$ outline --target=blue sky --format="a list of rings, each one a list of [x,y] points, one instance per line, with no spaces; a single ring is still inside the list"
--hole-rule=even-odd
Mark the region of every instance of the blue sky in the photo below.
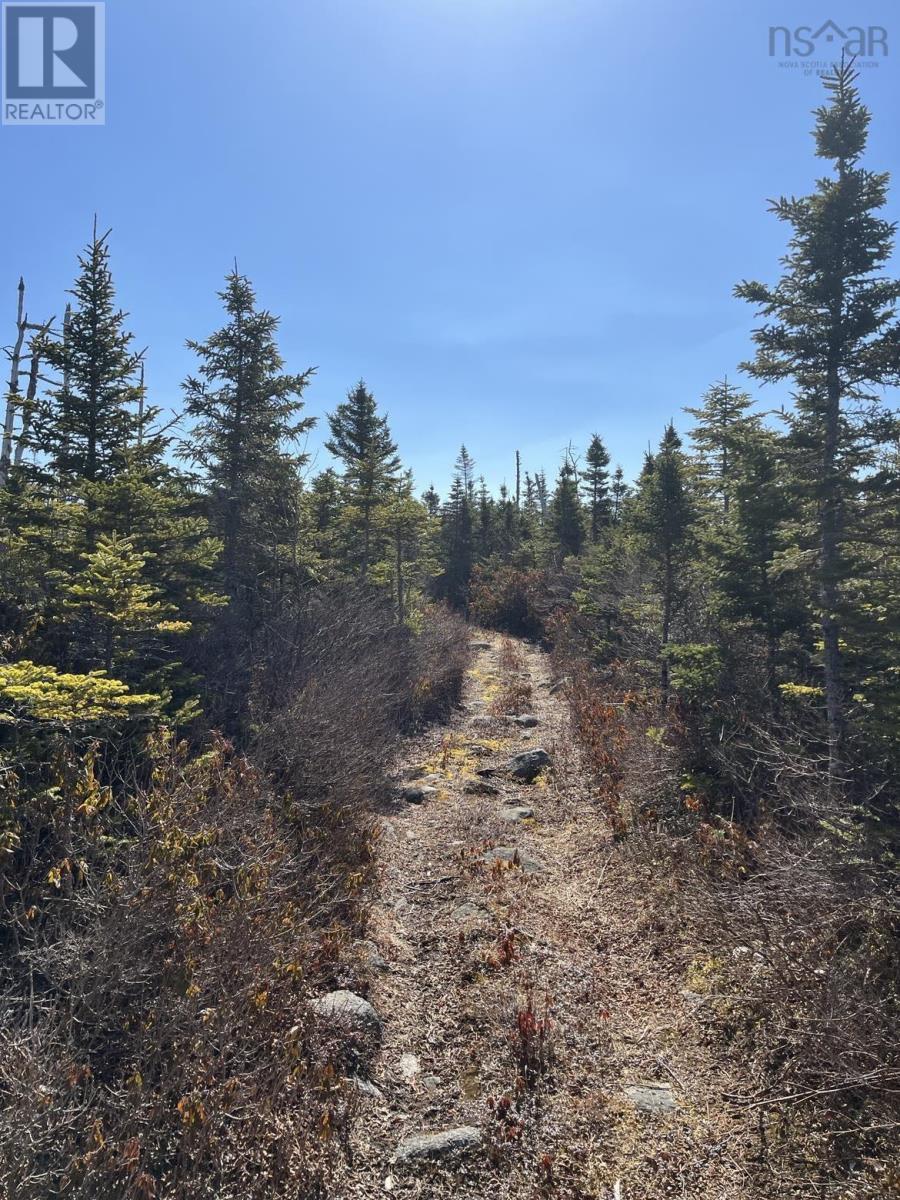
[[[382,0],[109,0],[106,128],[2,128],[0,137],[4,184],[0,192],[0,299],[10,341],[16,281],[25,274],[33,316],[59,314],[94,212],[111,228],[114,275],[139,346],[148,345],[148,380],[155,403],[176,407],[192,358],[183,341],[203,337],[220,322],[216,292],[233,257],[255,282],[261,302],[282,317],[281,346],[291,370],[317,365],[307,411],[322,418],[363,375],[389,415],[395,436],[420,485],[445,487],[459,442],[465,442],[492,485],[511,478],[514,450],[521,449],[526,468],[553,472],[568,441],[582,447],[595,429],[630,475],[664,423],[749,353],[752,312],[730,294],[740,277],[774,278],[785,232],[766,210],[766,197],[808,191],[819,167],[811,152],[811,108],[821,100],[819,82],[768,57],[769,25],[874,24],[887,27],[891,56],[861,73],[864,95],[874,111],[868,164],[900,174],[900,11],[894,3],[751,3],[729,0]],[[898,177],[890,213],[900,214]]]

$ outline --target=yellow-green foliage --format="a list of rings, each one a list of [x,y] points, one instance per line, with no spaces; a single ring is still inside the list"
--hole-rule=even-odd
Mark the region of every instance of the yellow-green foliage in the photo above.
[[[155,695],[130,693],[127,685],[99,670],[83,674],[62,673],[51,667],[26,660],[0,666],[0,704],[5,711],[0,712],[0,721],[9,725],[21,717],[69,724],[120,718],[155,711],[159,700]]]

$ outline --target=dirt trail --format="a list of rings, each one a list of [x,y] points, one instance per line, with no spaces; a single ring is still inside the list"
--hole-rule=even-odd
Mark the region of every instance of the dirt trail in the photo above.
[[[510,652],[496,635],[484,634],[467,679],[463,704],[449,725],[430,731],[412,744],[399,782],[437,789],[418,804],[400,798],[383,821],[383,881],[373,920],[368,995],[384,1022],[381,1049],[368,1074],[379,1093],[363,1096],[353,1136],[353,1157],[334,1193],[343,1200],[378,1196],[475,1198],[591,1197],[630,1200],[675,1196],[734,1198],[754,1195],[747,1164],[755,1143],[721,1098],[737,1086],[703,1037],[705,997],[673,940],[672,952],[660,954],[659,906],[644,903],[668,887],[648,869],[645,896],[623,888],[616,849],[572,748],[565,698],[553,691],[548,658],[533,646],[518,643],[520,708],[538,720],[528,729],[494,712],[509,681]],[[481,1144],[433,1158],[393,1161],[404,1138],[462,1128],[477,1129]],[[514,782],[505,770],[512,754],[541,747],[553,763],[531,784]],[[510,821],[501,811],[514,806],[533,810],[533,818]],[[482,861],[492,851],[516,851],[512,863]],[[547,1041],[540,1047],[542,1021],[546,1021]]]

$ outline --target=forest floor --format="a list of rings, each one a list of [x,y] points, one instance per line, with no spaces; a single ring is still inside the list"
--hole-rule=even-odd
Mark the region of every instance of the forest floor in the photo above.
[[[383,1022],[380,1050],[367,1072],[374,1089],[362,1096],[351,1139],[353,1154],[334,1187],[337,1200],[377,1197],[531,1198],[730,1198],[794,1194],[761,1177],[759,1134],[750,1115],[725,1099],[742,1089],[734,1065],[711,1035],[702,966],[660,917],[672,884],[647,866],[642,879],[614,842],[574,748],[565,696],[554,690],[549,658],[536,647],[477,632],[462,705],[450,721],[409,743],[398,773],[398,799],[382,817],[380,888],[372,918],[366,970],[357,977]],[[552,763],[533,783],[514,782],[506,768],[512,755],[540,747]],[[528,729],[503,714],[510,695],[537,723]],[[410,783],[432,789],[419,804],[401,797]],[[438,1143],[405,1140],[455,1131]]]

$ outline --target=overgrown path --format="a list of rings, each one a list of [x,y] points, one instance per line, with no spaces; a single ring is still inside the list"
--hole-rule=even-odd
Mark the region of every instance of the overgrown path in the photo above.
[[[666,882],[648,869],[641,891],[623,887],[617,850],[572,746],[565,697],[552,680],[549,659],[537,647],[478,634],[462,705],[448,726],[431,730],[413,744],[399,774],[396,804],[383,816],[381,887],[367,950],[368,997],[382,1021],[380,1050],[368,1068],[352,1140],[353,1156],[335,1190],[335,1196],[498,1197],[742,1197],[755,1194],[747,1164],[755,1142],[721,1097],[737,1086],[705,1041],[703,984],[673,938],[671,954],[664,952]],[[515,754],[546,750],[551,762],[531,783],[515,779],[508,768]]]

